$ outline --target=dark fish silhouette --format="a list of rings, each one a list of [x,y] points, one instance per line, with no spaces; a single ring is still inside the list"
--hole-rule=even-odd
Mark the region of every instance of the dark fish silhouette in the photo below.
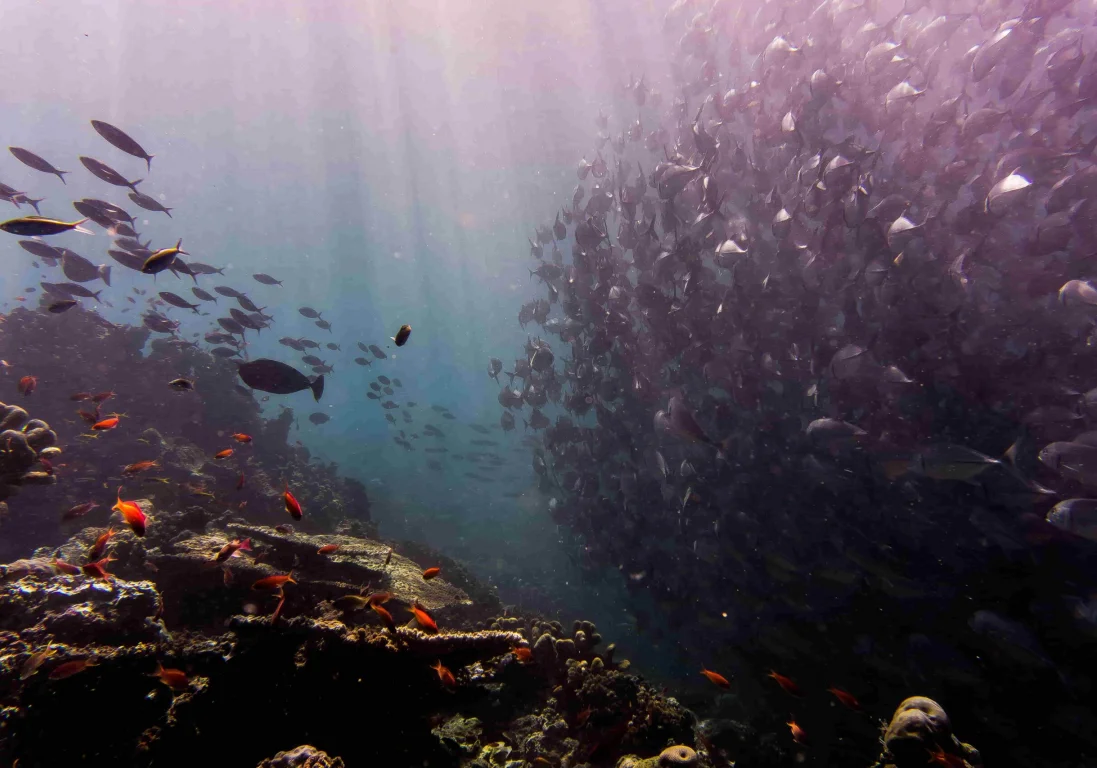
[[[109,123],[97,120],[90,120],[92,127],[108,142],[122,151],[135,157],[146,160],[148,170],[151,171],[151,160],[154,156],[148,154],[140,145],[124,132]]]
[[[189,309],[198,314],[199,305],[190,303],[176,294],[164,291],[159,293],[160,298],[169,304],[175,307]]]
[[[282,286],[282,282],[264,273],[253,274],[253,278],[260,283],[273,286],[274,285]]]
[[[254,389],[275,394],[290,394],[310,389],[315,400],[319,401],[323,393],[324,385],[324,375],[319,376],[310,382],[309,378],[293,367],[281,362],[269,359],[259,359],[238,365],[238,373],[246,385]]]
[[[129,181],[122,175],[106,164],[93,158],[80,155],[79,159],[86,169],[98,178],[106,182],[115,186],[128,187],[135,192],[137,191],[136,187],[142,180]]]
[[[22,163],[40,172],[57,175],[60,180],[65,184],[64,175],[69,171],[61,171],[57,169],[50,163],[34,153],[22,148],[16,147],[9,147],[9,151]]]
[[[162,212],[166,214],[171,218],[171,208],[165,207],[157,200],[145,194],[134,191],[128,194],[129,199],[143,209],[155,212]]]

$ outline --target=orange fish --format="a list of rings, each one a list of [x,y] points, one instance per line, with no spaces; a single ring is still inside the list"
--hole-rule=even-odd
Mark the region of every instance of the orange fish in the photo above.
[[[98,665],[94,658],[84,658],[71,660],[63,663],[51,670],[49,676],[49,680],[61,680],[70,677],[83,671],[90,667]]]
[[[593,710],[589,707],[579,712],[576,716],[576,722],[577,726],[583,726],[587,722]]]
[[[518,647],[513,649],[513,653],[518,661],[523,663],[528,662],[532,659],[532,652],[530,648],[526,647]]]
[[[704,676],[711,682],[724,689],[730,689],[730,682],[722,675],[702,667],[700,673]]]
[[[286,596],[283,592],[276,608],[271,617],[271,625],[273,626],[277,621],[280,616],[281,612],[286,600]]]
[[[235,433],[230,436],[239,443],[252,443],[252,436],[242,433]]]
[[[151,674],[151,676],[158,677],[160,682],[175,690],[179,690],[187,687],[190,681],[186,673],[181,670],[172,668],[164,668],[158,661],[158,668],[156,672]]]
[[[78,402],[91,399],[92,396],[91,393],[81,392],[70,395],[69,401]]]
[[[238,480],[236,486],[236,490],[238,491],[243,489],[245,484],[245,473],[242,471],[240,471]]]
[[[87,576],[93,578],[101,580],[109,580],[111,575],[106,570],[106,566],[116,559],[112,556],[108,556],[96,561],[87,563],[81,567],[81,571]]]
[[[807,739],[806,734],[803,730],[794,720],[790,720],[786,725],[790,726],[791,733],[794,741],[798,744],[805,746],[807,745]]]
[[[290,491],[287,484],[284,480],[284,490],[283,499],[286,510],[294,520],[302,520],[303,512],[301,505]]]
[[[788,693],[798,697],[802,696],[802,692],[794,682],[789,678],[771,670],[768,676],[772,678]]]
[[[235,555],[238,550],[251,550],[250,542],[250,538],[244,539],[235,539],[224,545],[215,558],[215,562],[221,563]]]
[[[440,567],[432,567],[427,569],[422,572],[422,578],[428,581],[438,576],[441,570]]]
[[[371,602],[370,605],[371,608],[390,631],[395,632],[395,622],[390,612],[380,604]]]
[[[110,539],[115,533],[112,527],[97,538],[88,553],[87,560],[92,561],[99,559],[103,554]]]
[[[281,589],[285,583],[297,583],[293,578],[293,571],[291,570],[287,575],[274,575],[263,578],[255,582],[252,586],[253,590],[261,591]]]
[[[341,545],[333,543],[321,546],[317,551],[317,554],[322,555],[329,554],[334,552],[340,549]]]
[[[436,671],[442,684],[447,687],[456,687],[456,681],[454,676],[451,671],[442,664],[439,659],[435,666],[434,664],[431,668]]]
[[[117,492],[117,503],[112,507],[112,511],[116,511],[120,513],[126,523],[137,537],[144,537],[147,524],[147,517],[136,503],[132,501],[123,501],[120,496],[121,486],[119,486]]]
[[[223,459],[233,456],[234,450],[230,448],[219,451],[215,454],[213,458],[217,460]]]
[[[967,768],[968,764],[960,757],[947,753],[938,745],[935,751],[931,751],[929,763],[934,763],[945,766],[948,768]]]
[[[96,403],[99,404],[112,397],[116,394],[112,391],[108,391],[95,394],[91,396],[91,400]]]
[[[381,605],[391,600],[395,595],[390,592],[377,592],[371,594],[368,599],[369,605]]]
[[[145,460],[130,464],[123,468],[122,473],[124,475],[129,475],[134,474],[159,466],[157,460]]]
[[[119,423],[119,416],[112,416],[112,417],[99,421],[92,425],[90,429],[97,431],[104,431],[114,429]]]
[[[96,424],[100,419],[99,415],[97,411],[93,413],[79,409],[78,413],[85,422],[92,425]]]
[[[80,573],[81,569],[77,566],[60,559],[55,558],[52,564],[54,568],[58,573],[68,575],[75,575]]]
[[[438,633],[438,627],[436,623],[426,610],[420,607],[417,602],[413,602],[410,608],[414,615],[417,622],[423,629],[433,633]]]
[[[852,710],[856,711],[860,711],[860,705],[857,699],[852,694],[832,686],[826,690],[833,694],[843,705]]]
[[[23,396],[28,396],[34,392],[37,386],[37,378],[33,376],[23,376],[18,383],[18,390]]]

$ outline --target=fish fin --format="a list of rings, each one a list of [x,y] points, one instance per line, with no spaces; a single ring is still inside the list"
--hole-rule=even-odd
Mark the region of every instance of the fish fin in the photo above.
[[[317,377],[318,378],[309,384],[316,402],[320,402],[324,387],[324,375],[321,375]]]

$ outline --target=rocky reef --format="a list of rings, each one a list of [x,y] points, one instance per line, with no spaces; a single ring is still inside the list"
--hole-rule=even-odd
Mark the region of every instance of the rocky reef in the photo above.
[[[305,447],[287,440],[296,415],[285,407],[273,418],[266,418],[258,395],[238,382],[235,364],[211,355],[183,339],[155,336],[147,328],[117,325],[79,307],[59,316],[19,307],[0,322],[0,356],[12,363],[9,372],[16,381],[26,374],[38,380],[33,393],[25,398],[37,419],[12,406],[3,406],[4,419],[26,435],[12,438],[12,449],[20,452],[10,469],[0,465],[0,493],[17,481],[51,485],[12,500],[0,544],[0,562],[25,555],[25,542],[61,544],[77,526],[106,522],[116,486],[123,486],[131,495],[150,498],[156,506],[188,511],[193,520],[203,522],[233,509],[252,522],[273,524],[287,521],[280,494],[287,483],[306,509],[300,529],[330,532],[340,525],[357,527],[360,532],[374,533],[365,487],[356,480],[340,477],[336,465],[315,462]],[[35,470],[29,449],[45,449],[52,466],[48,478]],[[90,430],[93,420],[119,414],[119,424],[111,430]],[[63,520],[65,511],[90,501],[100,506],[80,517]],[[182,376],[196,382],[193,391],[175,392],[167,383]],[[227,447],[234,451],[226,460],[213,457]],[[233,433],[250,436],[249,443],[235,443]],[[138,462],[156,462],[141,471],[131,469]]]

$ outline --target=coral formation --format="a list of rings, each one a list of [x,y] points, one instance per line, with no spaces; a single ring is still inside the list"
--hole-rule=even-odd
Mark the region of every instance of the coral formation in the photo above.
[[[55,445],[58,437],[43,420],[30,418],[29,413],[21,407],[0,402],[0,501],[8,498],[17,487],[27,485],[50,485],[56,482],[51,463],[61,452]],[[37,464],[41,468],[33,469]]]
[[[877,768],[912,768],[925,765],[935,759],[946,764],[965,768],[983,766],[978,750],[970,745],[962,742],[952,733],[950,720],[943,708],[935,701],[926,697],[916,696],[907,698],[899,705],[886,728],[883,738],[884,750],[877,763]]]
[[[345,768],[345,762],[339,757],[331,758],[325,752],[321,751],[310,745],[302,745],[288,751],[280,752],[273,757],[262,761],[256,768]]]

